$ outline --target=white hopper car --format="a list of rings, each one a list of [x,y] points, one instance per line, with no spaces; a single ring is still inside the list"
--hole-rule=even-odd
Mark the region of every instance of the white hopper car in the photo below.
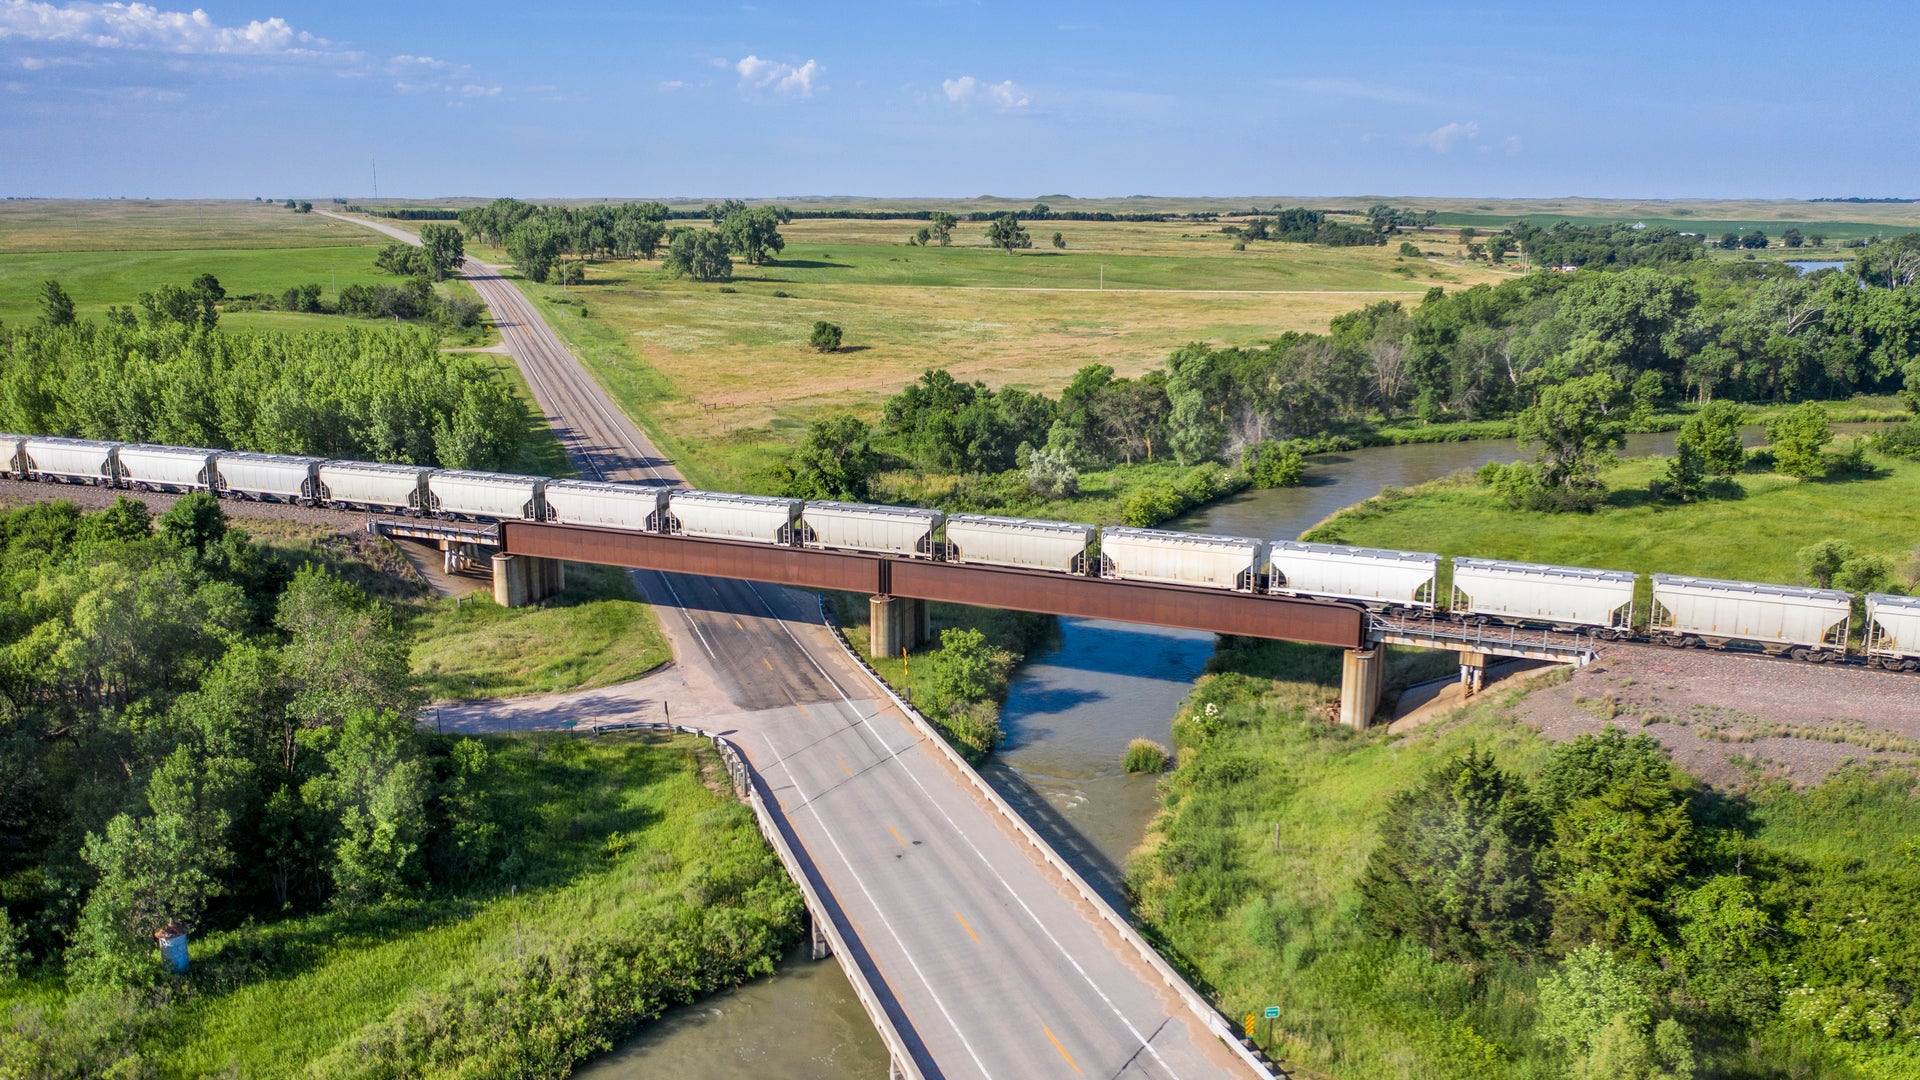
[[[1369,607],[1403,608],[1432,612],[1439,555],[1285,540],[1272,543],[1270,550],[1269,591],[1273,594],[1357,600]]]
[[[116,461],[117,443],[102,441],[55,437],[28,437],[21,451],[22,461],[21,474],[28,479],[86,483],[104,486],[115,486],[119,480]]]
[[[1088,550],[1098,530],[1090,525],[979,515],[956,514],[947,518],[945,529],[945,558],[952,562],[1054,571],[1084,575],[1088,568]]]
[[[217,490],[231,497],[311,504],[318,500],[320,492],[319,470],[323,459],[290,455],[220,452],[217,461]]]
[[[743,541],[786,546],[793,545],[802,502],[796,499],[681,490],[673,490],[669,498],[665,532],[689,536]]]
[[[320,499],[327,504],[365,509],[418,513],[426,507],[426,478],[432,470],[416,466],[357,462],[327,461],[319,467]]]
[[[804,547],[884,553],[909,556],[931,557],[935,554],[934,533],[946,517],[941,511],[915,508],[822,501],[808,501],[801,512],[802,527],[797,533]]]
[[[545,519],[559,524],[582,525],[650,532],[658,532],[667,509],[670,491],[667,487],[593,481],[554,480],[547,483],[544,491]]]
[[[543,516],[541,499],[546,480],[510,474],[462,470],[435,470],[430,473],[427,482],[428,501],[427,508],[434,516],[453,518],[540,520]]]
[[[174,447],[148,444],[122,444],[114,451],[121,483],[133,489],[174,492],[213,490],[218,480],[215,462],[218,452],[206,449]]]
[[[1624,638],[1631,635],[1636,575],[1628,572],[1457,557],[1453,561],[1453,612],[1458,615],[1487,618],[1510,624],[1543,623],[1559,628],[1598,628],[1610,637]]]
[[[1920,597],[1873,593],[1866,597],[1865,652],[1869,666],[1910,671],[1920,668]]]
[[[1253,539],[1150,529],[1111,527],[1101,531],[1101,576],[1112,579],[1161,583],[1246,592],[1253,591],[1266,556],[1267,542]]]
[[[1704,644],[1719,648],[1734,642],[1756,644],[1769,654],[1787,654],[1799,659],[1824,660],[1844,657],[1851,614],[1851,596],[1844,591],[1761,584],[1655,573],[1653,577],[1653,609],[1649,625],[1653,639],[1674,646]]]
[[[24,477],[26,467],[24,462],[26,437],[12,434],[0,434],[0,474],[11,477]]]

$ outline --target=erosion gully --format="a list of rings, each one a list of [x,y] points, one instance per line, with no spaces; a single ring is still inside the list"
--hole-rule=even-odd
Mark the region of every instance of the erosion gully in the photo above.
[[[1124,907],[1122,887],[1128,854],[1140,843],[1157,808],[1155,777],[1125,775],[1120,763],[1128,741],[1142,736],[1170,746],[1172,717],[1213,653],[1213,635],[1092,620],[1062,618],[1056,639],[1017,671],[1002,714],[1005,742],[983,773],[1084,876]],[[789,955],[774,975],[671,1013],[623,1046],[575,1073],[591,1080],[637,1080],[669,1075],[679,1080],[720,1080],[749,1073],[772,1080],[887,1076],[886,1054],[835,963],[808,961],[803,950]],[[1276,539],[1294,537],[1338,510],[1393,488],[1419,484],[1487,464],[1526,460],[1528,453],[1516,440],[1371,447],[1310,458],[1305,483],[1300,487],[1248,491],[1210,505],[1169,524],[1166,528]],[[1670,433],[1629,436],[1622,456],[1671,454],[1675,437]],[[1749,445],[1762,438],[1756,427],[1745,432]],[[1842,432],[1873,425],[1835,425]]]

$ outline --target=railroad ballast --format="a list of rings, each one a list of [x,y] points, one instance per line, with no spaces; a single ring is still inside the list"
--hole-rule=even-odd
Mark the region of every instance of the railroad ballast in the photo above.
[[[205,490],[222,497],[482,521],[525,520],[790,547],[805,547],[1237,592],[1334,600],[1401,617],[1544,628],[1684,647],[1744,648],[1811,661],[1855,659],[1886,669],[1920,670],[1920,598],[1875,593],[1866,599],[1865,643],[1855,654],[1848,645],[1852,598],[1843,591],[1651,574],[1652,604],[1636,610],[1637,575],[1621,571],[1465,558],[1443,559],[1436,554],[998,517],[909,508],[708,492],[649,485],[547,479],[507,474],[65,438],[0,435],[0,471],[23,480],[173,492]],[[1444,604],[1437,588],[1445,568],[1453,583]]]

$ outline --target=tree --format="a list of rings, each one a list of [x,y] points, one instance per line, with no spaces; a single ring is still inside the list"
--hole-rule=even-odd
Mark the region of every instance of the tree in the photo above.
[[[1063,250],[1067,245],[1062,232],[1056,230],[1052,235],[1051,241],[1053,248]]]
[[[1741,245],[1741,236],[1735,232],[1725,232],[1718,242],[1718,247],[1723,250],[1737,250]]]
[[[1486,247],[1489,260],[1496,264],[1503,264],[1505,256],[1514,249],[1515,243],[1510,235],[1503,233],[1490,235],[1486,243]]]
[[[1740,247],[1747,249],[1763,249],[1767,247],[1769,242],[1767,235],[1764,231],[1756,228],[1741,235],[1739,239]]]
[[[1817,248],[1824,247],[1827,237],[1821,233],[1811,233],[1807,238],[1812,245]]]
[[[464,259],[464,240],[459,227],[440,223],[429,223],[421,227],[420,238],[430,273],[435,281],[444,280],[458,270]]]
[[[421,752],[418,732],[410,718],[392,712],[365,710],[350,715],[338,732],[324,732],[317,742],[323,746],[330,773],[309,781],[302,789],[302,800],[336,815],[337,833],[333,843],[330,873],[337,903],[345,907],[405,895],[425,874],[423,846],[428,832],[426,804],[432,776]]]
[[[1030,489],[1043,498],[1052,499],[1064,498],[1075,494],[1078,489],[1078,472],[1073,463],[1073,453],[1069,448],[1049,446],[1033,449],[1029,454],[1026,470],[1026,478]],[[1070,431],[1066,438],[1072,439]]]
[[[1644,986],[1651,976],[1641,967],[1621,960],[1598,946],[1587,946],[1569,955],[1560,968],[1540,981],[1537,1032],[1567,1055],[1573,1080],[1692,1080],[1694,1064],[1690,1040],[1684,1028],[1671,1018],[1653,1022],[1653,997]]]
[[[1597,477],[1600,466],[1623,439],[1619,424],[1608,418],[1608,410],[1619,388],[1610,375],[1594,374],[1546,386],[1535,403],[1516,418],[1516,431],[1523,440],[1538,444],[1536,476],[1546,500],[1541,509],[1586,509],[1595,504],[1606,490]]]
[[[1706,494],[1707,473],[1700,452],[1693,445],[1678,443],[1674,456],[1668,460],[1661,472],[1651,483],[1650,490],[1657,496],[1684,503],[1697,501]]]
[[[40,295],[43,324],[49,327],[58,327],[72,324],[76,317],[74,303],[57,280],[49,279],[42,284]]]
[[[835,352],[840,348],[842,340],[842,330],[838,325],[822,320],[814,322],[810,337],[810,344],[816,351],[824,353]]]
[[[842,413],[810,422],[806,435],[793,453],[786,492],[790,497],[860,502],[870,498],[870,479],[877,466],[877,457],[872,449],[868,426],[852,414]]]
[[[301,568],[280,598],[274,622],[288,637],[280,652],[280,663],[291,692],[280,737],[283,768],[291,774],[297,757],[299,731],[338,727],[357,712],[409,712],[417,702],[406,637],[394,628],[390,611],[318,566]]]
[[[951,715],[974,703],[997,700],[1005,691],[1013,657],[1005,651],[990,646],[982,632],[976,629],[949,628],[941,631],[940,648],[930,659],[928,682],[928,703],[935,713],[944,716]]]
[[[140,306],[144,323],[150,329],[173,325],[181,326],[191,330],[213,330],[217,324],[219,315],[214,297],[209,293],[168,284],[151,291],[139,294],[136,300]]]
[[[930,214],[928,228],[933,239],[942,247],[949,246],[951,239],[951,233],[958,220],[956,216],[950,213],[942,211],[934,211]]]
[[[428,274],[430,270],[428,253],[418,246],[398,242],[384,246],[376,256],[375,263],[376,267],[388,273],[408,277]]]
[[[1740,430],[1745,421],[1744,411],[1732,401],[1715,401],[1704,406],[1685,421],[1676,439],[1676,447],[1691,447],[1698,457],[1701,467],[1709,474],[1722,477],[1732,477],[1744,467],[1746,455]]]
[[[1785,246],[1789,248],[1800,248],[1805,242],[1804,237],[1800,230],[1791,227],[1783,232],[1781,239]]]
[[[1678,881],[1685,865],[1692,828],[1685,801],[1677,797],[1669,783],[1638,772],[1611,784],[1598,794],[1572,802],[1555,819],[1556,834],[1549,852],[1548,890],[1553,902],[1553,937],[1558,946],[1569,949],[1589,941],[1651,957],[1662,947],[1662,935],[1655,918],[1667,888]]]
[[[738,210],[729,214],[718,227],[731,250],[740,255],[751,265],[761,265],[784,249],[784,240],[778,232],[779,216],[773,208],[762,207],[754,210]]]
[[[1544,910],[1542,888],[1533,862],[1546,834],[1545,820],[1523,781],[1497,768],[1491,754],[1471,749],[1434,769],[1415,788],[1395,794],[1388,802],[1379,840],[1360,879],[1361,919],[1375,933],[1406,938],[1425,946],[1435,957],[1471,961],[1526,954],[1537,944]]]
[[[1475,227],[1469,226],[1463,226],[1458,231],[1458,239],[1461,245],[1465,247],[1473,242],[1479,235],[1478,231]]]
[[[986,236],[990,244],[1000,248],[1009,255],[1016,249],[1030,248],[1032,244],[1031,237],[1020,223],[1018,218],[1012,213],[1002,213],[994,218],[986,230]]]
[[[1273,440],[1265,440],[1244,449],[1240,463],[1254,487],[1262,488],[1298,486],[1304,479],[1304,457],[1298,446],[1290,442],[1284,443]]]
[[[1783,475],[1804,479],[1821,476],[1826,470],[1822,451],[1833,439],[1832,425],[1826,410],[1816,402],[1806,402],[1785,415],[1769,422],[1765,429],[1775,461],[1775,471]]]
[[[669,244],[665,267],[669,272],[698,281],[729,281],[733,275],[727,239],[716,231],[701,229],[683,229],[675,234]]]

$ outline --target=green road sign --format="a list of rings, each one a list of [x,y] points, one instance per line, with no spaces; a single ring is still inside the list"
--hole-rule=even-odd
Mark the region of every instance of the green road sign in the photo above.
[[[1266,1019],[1277,1019],[1280,1015],[1280,1011],[1278,1007],[1270,1006],[1265,1008],[1264,1015]]]

